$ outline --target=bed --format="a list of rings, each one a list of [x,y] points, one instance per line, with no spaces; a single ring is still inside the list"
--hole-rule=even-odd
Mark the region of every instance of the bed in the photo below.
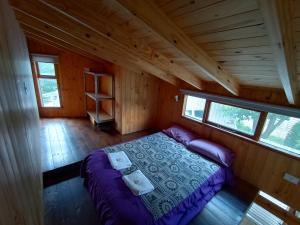
[[[129,142],[103,148],[95,151],[85,158],[82,165],[82,176],[85,180],[85,183],[95,205],[97,212],[102,224],[109,225],[157,225],[161,224],[170,225],[183,225],[188,224],[191,219],[203,209],[207,202],[221,189],[224,184],[230,182],[231,177],[229,169],[209,160],[198,154],[188,150],[185,146],[162,132],[160,132],[138,139]],[[122,176],[130,173],[138,169],[141,170],[154,186],[155,190],[144,195],[138,196],[134,196],[130,190],[122,180]],[[132,167],[121,172],[113,169],[108,161],[107,152],[124,151],[132,162]]]

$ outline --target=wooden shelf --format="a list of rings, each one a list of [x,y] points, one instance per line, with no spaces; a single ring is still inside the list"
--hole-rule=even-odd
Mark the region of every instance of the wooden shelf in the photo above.
[[[90,75],[98,77],[109,76],[107,77],[112,77],[112,75],[110,74],[100,73],[96,73],[88,71],[84,71],[84,73]]]
[[[100,112],[99,110],[99,114],[98,119],[97,121],[96,112],[92,111],[89,111],[87,112],[91,119],[93,121],[98,124],[106,122],[112,121],[114,120],[113,116],[112,116],[101,110]]]
[[[91,72],[89,68],[85,68],[83,76],[84,76],[85,101],[85,107],[86,111],[90,118],[91,122],[95,125],[99,125],[107,122],[114,121],[115,111],[114,94],[104,94],[107,93],[114,93],[114,75],[98,72]],[[88,75],[92,75],[94,80],[95,91],[93,92],[87,91],[86,80],[86,76]],[[90,98],[95,101],[95,109],[91,111],[87,110],[87,98]],[[103,82],[110,82],[104,84],[109,86],[108,87],[109,90],[111,87],[111,92],[107,90],[104,90],[107,88],[102,87],[101,84]],[[108,100],[112,103],[110,104],[102,104],[104,100]],[[111,112],[111,115],[107,114],[105,111]],[[105,80],[107,79],[103,77],[109,77],[109,79]]]
[[[96,101],[111,99],[113,99],[113,96],[108,95],[104,94],[96,94],[92,92],[86,92],[86,95],[91,98],[95,100]]]

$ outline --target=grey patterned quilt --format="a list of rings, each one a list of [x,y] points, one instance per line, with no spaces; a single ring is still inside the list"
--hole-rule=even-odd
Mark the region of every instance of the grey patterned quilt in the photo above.
[[[211,176],[219,170],[220,166],[204,158],[199,155],[188,150],[186,148],[183,144],[177,142],[163,133],[159,132],[130,142],[104,148],[105,153],[112,152],[121,151],[125,152],[133,164],[129,169],[122,171],[124,175],[128,174],[138,169],[142,171],[147,178],[151,181],[155,188],[155,190],[147,194],[141,196],[144,203],[155,219],[157,219],[169,212],[198,188]]]

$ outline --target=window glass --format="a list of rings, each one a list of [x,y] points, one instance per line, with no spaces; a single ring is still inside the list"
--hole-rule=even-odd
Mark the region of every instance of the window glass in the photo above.
[[[209,112],[208,121],[212,122],[231,129],[234,130],[251,135],[254,135],[259,118],[260,114],[259,112],[232,106],[222,104],[213,102],[212,101]]]
[[[58,89],[57,80],[55,79],[53,79],[39,78],[39,86],[41,98],[42,106],[45,107],[60,107],[60,102]]]
[[[38,62],[38,65],[39,75],[42,75],[55,76],[55,67],[53,63],[50,63]]]
[[[273,113],[268,113],[266,121],[260,139],[260,141],[298,154],[300,154],[300,119]]]
[[[185,106],[184,115],[185,116],[198,120],[202,120],[203,118],[204,111],[205,105],[206,100],[201,98],[190,96],[186,96],[186,102]]]

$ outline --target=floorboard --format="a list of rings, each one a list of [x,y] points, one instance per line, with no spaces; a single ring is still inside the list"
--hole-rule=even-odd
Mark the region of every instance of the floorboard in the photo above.
[[[143,131],[127,135],[121,135],[116,132],[105,132],[92,126],[89,120],[83,119],[41,119],[40,134],[40,138],[42,150],[42,160],[44,183],[44,211],[45,225],[100,225],[96,215],[95,209],[88,193],[83,185],[83,181],[79,176],[80,162],[87,154],[96,149],[130,140],[153,133],[155,131]],[[192,220],[190,225],[238,225],[241,219],[248,206],[249,205],[240,199],[228,189],[223,189],[209,202],[199,215]]]
[[[45,221],[45,225],[101,225],[97,218],[94,206],[88,193],[83,184],[83,179],[76,177],[48,187],[44,189],[44,203],[45,213],[44,217]],[[192,220],[189,225],[238,225],[249,204],[234,195],[232,191],[228,189],[223,189],[209,202],[199,215]]]
[[[88,119],[78,119],[53,118],[49,119],[40,119],[40,137],[42,156],[42,168],[43,172],[52,170],[58,168],[80,161],[89,153],[94,150],[102,147],[119,143],[126,141],[129,141],[136,138],[147,135],[153,132],[149,130],[134,133],[126,135],[122,135],[115,131],[104,132],[99,128],[95,128]]]

